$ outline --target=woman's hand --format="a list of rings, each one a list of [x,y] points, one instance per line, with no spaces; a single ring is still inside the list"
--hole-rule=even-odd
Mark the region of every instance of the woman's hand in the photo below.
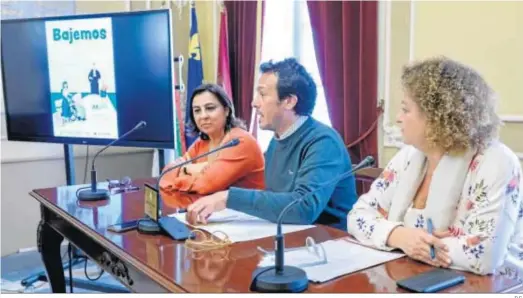
[[[442,267],[447,268],[452,263],[448,255],[448,247],[438,238],[428,233],[422,229],[416,228],[396,227],[391,233],[387,241],[387,245],[400,249],[411,258],[418,260],[436,267]],[[435,258],[432,260],[430,250],[433,245],[435,252]]]
[[[184,162],[185,162],[186,159],[182,157],[179,157],[172,162],[165,166],[161,172],[162,176],[164,174],[168,176],[166,177],[159,182],[161,190],[166,191],[171,191],[173,187],[172,183],[172,179],[173,179],[180,176],[182,172],[180,168],[172,169],[175,167],[179,165]],[[165,172],[170,171],[169,174]]]
[[[163,168],[162,173],[170,169],[171,168],[176,166],[186,161],[187,160],[183,157],[180,157],[176,159]]]
[[[191,176],[199,175],[207,165],[209,163],[205,162],[201,162],[201,163],[190,164],[185,166],[183,171],[182,172],[187,175],[193,175]]]

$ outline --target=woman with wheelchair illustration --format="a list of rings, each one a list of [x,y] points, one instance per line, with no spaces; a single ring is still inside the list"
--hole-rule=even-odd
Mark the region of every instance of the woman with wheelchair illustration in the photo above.
[[[64,124],[71,121],[80,120],[85,120],[86,118],[85,113],[85,109],[80,101],[82,97],[80,93],[73,94],[69,91],[68,82],[64,81],[62,84],[61,94],[62,98],[61,108],[62,108],[61,112],[62,122]]]

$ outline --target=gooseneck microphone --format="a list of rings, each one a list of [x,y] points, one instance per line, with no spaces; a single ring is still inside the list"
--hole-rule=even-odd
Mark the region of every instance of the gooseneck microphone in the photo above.
[[[147,125],[145,121],[141,121],[127,132],[111,142],[97,152],[93,158],[91,166],[91,184],[90,188],[82,190],[77,193],[78,200],[83,201],[93,201],[107,199],[109,196],[109,191],[104,189],[97,189],[97,175],[95,165],[95,161],[99,154],[108,148],[135,131],[139,129],[143,128]]]
[[[227,148],[233,147],[239,144],[239,139],[235,138],[221,146],[188,160],[181,163],[175,165],[164,171],[158,178],[156,184],[156,188],[159,192],[159,185],[162,177],[169,172],[173,170],[184,166],[193,162],[194,161],[209,155]]]
[[[157,202],[160,202],[161,200],[160,182],[164,175],[168,173],[173,170],[177,169],[193,162],[194,161],[224,149],[236,146],[240,143],[239,138],[235,138],[221,146],[207,152],[199,155],[193,158],[175,165],[169,168],[162,173],[161,174],[156,181],[155,188],[157,192]],[[147,218],[145,219],[141,219],[138,224],[138,231],[145,233],[154,234],[160,232],[160,228],[157,222]],[[175,220],[174,216],[168,219]]]
[[[282,210],[277,220],[277,232],[275,238],[276,242],[275,255],[275,266],[263,267],[255,270],[252,277],[251,290],[260,292],[275,293],[289,292],[294,293],[302,292],[306,290],[308,286],[308,279],[305,271],[297,267],[284,265],[284,236],[282,232],[282,223],[285,216],[292,207],[325,187],[332,185],[352,175],[357,171],[363,168],[369,167],[374,164],[374,157],[368,156],[351,170],[340,175],[326,182],[319,184],[317,188],[307,193],[302,197],[292,201]]]

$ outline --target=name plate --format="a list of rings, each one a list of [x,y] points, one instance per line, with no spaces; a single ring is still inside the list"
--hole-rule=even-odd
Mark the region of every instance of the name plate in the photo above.
[[[153,187],[148,184],[145,184],[144,193],[145,191],[144,210],[145,215],[152,219],[152,220],[157,222],[158,220],[159,214],[158,197],[158,191]]]

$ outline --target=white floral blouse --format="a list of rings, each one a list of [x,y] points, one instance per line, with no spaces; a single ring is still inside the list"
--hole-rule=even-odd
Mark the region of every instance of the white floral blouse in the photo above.
[[[478,274],[505,273],[521,277],[523,273],[523,194],[521,190],[523,183],[523,176],[520,162],[514,153],[504,145],[496,141],[487,148],[473,157],[463,187],[453,223],[449,228],[452,236],[442,239],[449,248],[449,255],[452,261],[451,268],[468,271]],[[409,165],[409,152],[413,148],[406,146],[388,164],[379,178],[374,181],[369,192],[361,196],[348,215],[348,232],[361,242],[383,250],[392,250],[386,244],[390,232],[398,225],[409,227],[426,229],[426,217],[423,210],[410,207],[406,210],[403,222],[393,222],[388,220],[388,212],[394,202],[387,201],[384,191],[392,185],[396,185]]]

